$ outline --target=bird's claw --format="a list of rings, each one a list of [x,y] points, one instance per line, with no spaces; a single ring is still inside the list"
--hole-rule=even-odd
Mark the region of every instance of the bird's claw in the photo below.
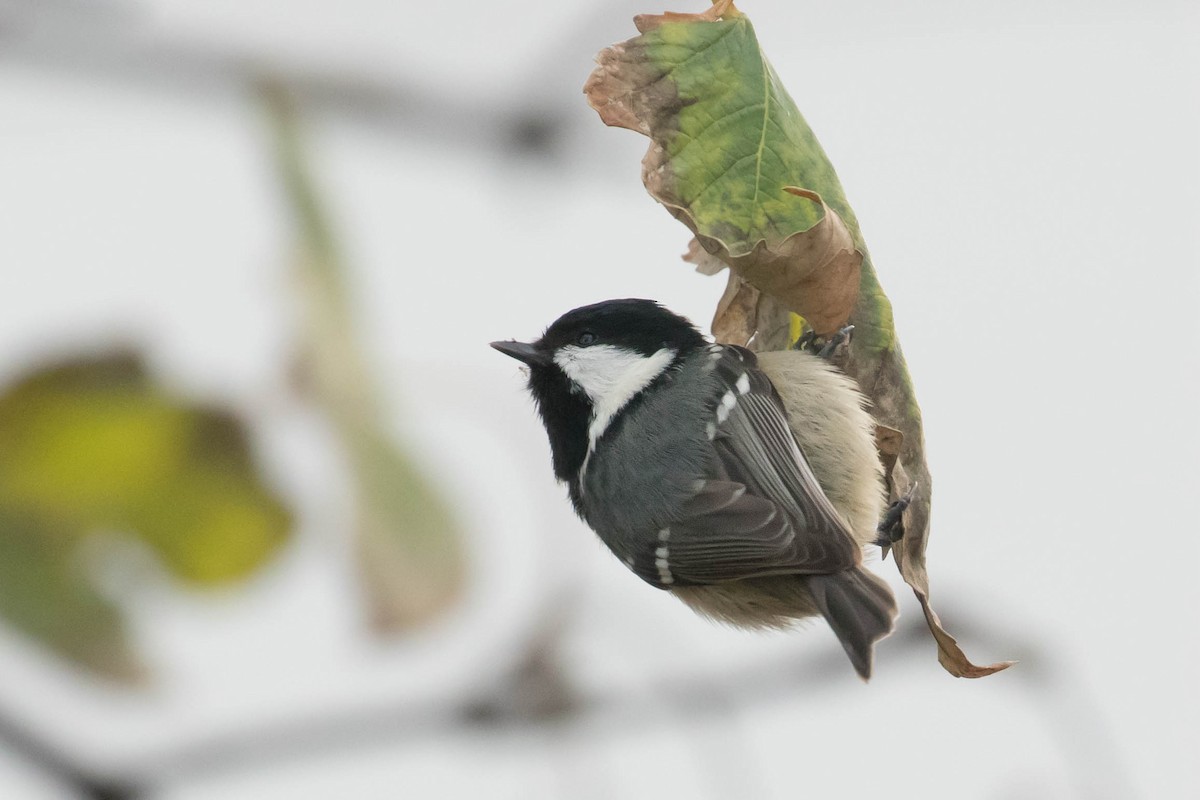
[[[904,536],[905,532],[903,520],[903,515],[911,503],[918,485],[914,484],[903,496],[891,503],[884,515],[877,528],[877,537],[875,543],[886,551]]]
[[[827,360],[835,356],[842,347],[849,345],[854,329],[854,325],[847,325],[839,330],[818,348],[818,334],[810,328],[801,335],[792,347],[792,349],[813,353]]]
[[[821,357],[828,360],[833,357],[842,346],[849,346],[855,326],[851,325],[846,325],[830,338],[817,354]]]
[[[810,328],[804,331],[794,345],[792,349],[808,352],[814,349],[816,338],[816,332]]]

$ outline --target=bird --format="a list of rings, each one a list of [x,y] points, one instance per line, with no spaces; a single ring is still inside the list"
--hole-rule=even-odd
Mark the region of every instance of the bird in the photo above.
[[[535,342],[495,341],[490,346],[528,366],[528,388],[549,439],[554,476],[565,485],[575,511],[624,565],[652,587],[671,593],[702,616],[743,629],[783,629],[807,618],[824,616],[862,680],[871,676],[875,643],[892,632],[898,608],[888,584],[863,565],[885,507],[883,472],[875,447],[874,424],[858,386],[820,355],[799,350],[756,353],[741,346],[710,342],[693,323],[652,300],[631,298],[602,301],[563,313]]]

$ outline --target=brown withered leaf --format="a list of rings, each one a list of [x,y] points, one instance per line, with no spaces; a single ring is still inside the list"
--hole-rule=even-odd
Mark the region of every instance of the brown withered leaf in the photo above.
[[[380,633],[404,632],[442,615],[462,599],[467,580],[466,555],[457,511],[409,448],[389,431],[380,393],[358,337],[347,282],[348,272],[331,223],[309,171],[295,101],[281,85],[263,85],[263,96],[274,127],[278,173],[294,218],[299,247],[296,275],[304,310],[303,358],[307,374],[302,385],[326,415],[345,450],[353,481],[356,506],[354,529],[356,553],[370,621]]]
[[[773,295],[764,292],[759,294],[757,312],[758,327],[750,346],[755,352],[762,352],[787,349],[791,346],[793,339],[793,315],[787,306]]]
[[[886,475],[891,475],[896,464],[902,447],[904,437],[902,431],[877,423],[875,431],[876,446]]]
[[[695,239],[704,251],[728,264],[739,277],[762,292],[777,299],[793,312],[802,316],[817,334],[826,337],[836,332],[847,323],[857,300],[862,259],[845,224],[814,191],[784,186],[784,192],[815,204],[821,208],[821,220],[807,230],[792,234],[773,246],[766,240],[758,240],[749,251],[740,254],[722,241],[699,231],[691,214],[663,200],[662,170],[655,170],[647,178],[647,190],[695,233]]]
[[[694,236],[689,242],[687,250],[682,257],[684,261],[694,264],[698,273],[708,276],[716,275],[729,267],[725,262],[704,250]]]
[[[717,341],[749,347],[756,352],[784,349],[791,345],[792,315],[786,306],[773,296],[762,292],[730,269],[725,290],[719,301],[710,327]],[[693,238],[692,245],[700,254],[694,253],[691,247],[684,259],[699,264],[712,257],[704,253]]]
[[[758,328],[758,306],[760,298],[760,291],[735,273],[730,271],[726,288],[718,303],[711,327],[714,336],[718,341],[743,346],[748,344]]]

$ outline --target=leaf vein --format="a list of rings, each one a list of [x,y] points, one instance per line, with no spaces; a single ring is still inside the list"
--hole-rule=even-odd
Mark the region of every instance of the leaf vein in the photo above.
[[[746,106],[731,113],[721,116],[715,118],[694,134],[689,134],[680,130],[680,135],[685,136],[688,140],[681,149],[674,154],[674,157],[679,157],[693,144],[707,133],[712,128],[720,123],[732,120],[744,114],[755,110],[760,106],[759,102]]]
[[[754,192],[749,211],[750,217],[745,228],[748,232],[754,229],[754,220],[759,197],[762,172],[762,156],[765,148],[767,127],[770,117],[770,84],[766,59],[761,57],[762,69],[761,73],[763,84],[763,117],[761,128],[760,139],[756,155],[756,163]]]

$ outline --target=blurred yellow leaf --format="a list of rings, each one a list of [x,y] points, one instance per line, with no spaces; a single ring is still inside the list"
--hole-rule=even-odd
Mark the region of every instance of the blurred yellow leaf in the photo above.
[[[187,404],[154,384],[139,359],[128,353],[64,362],[29,375],[0,395],[0,614],[60,654],[115,678],[137,675],[137,662],[123,638],[119,613],[93,588],[78,546],[85,537],[111,532],[133,535],[150,548],[175,577],[202,586],[240,579],[262,564],[286,540],[291,515],[259,480],[242,425],[229,412]]]

